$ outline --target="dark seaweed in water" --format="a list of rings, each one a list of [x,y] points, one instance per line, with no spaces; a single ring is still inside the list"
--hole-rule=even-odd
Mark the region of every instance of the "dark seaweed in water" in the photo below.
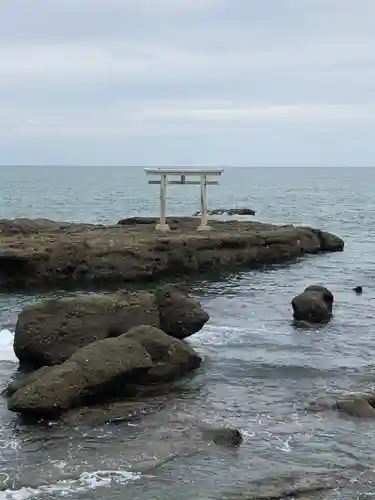
[[[344,500],[354,500],[374,491],[373,454],[374,421],[359,421],[336,412],[305,412],[306,403],[324,397],[374,389],[375,381],[373,374],[375,341],[373,305],[375,266],[373,260],[375,213],[373,190],[375,172],[369,169],[262,169],[236,169],[211,194],[211,206],[232,206],[235,198],[239,205],[255,207],[260,220],[267,222],[300,223],[329,230],[342,236],[347,244],[344,252],[301,259],[296,263],[226,277],[222,280],[201,282],[193,288],[211,315],[210,323],[190,341],[204,356],[204,362],[197,374],[172,391],[143,399],[136,404],[113,409],[114,423],[106,423],[100,410],[89,414],[76,413],[60,423],[32,425],[20,422],[2,406],[0,410],[1,428],[0,479],[4,488],[19,491],[9,498],[50,498],[160,500],[249,499],[254,492],[263,499],[278,478],[283,492],[303,484],[328,486],[326,490],[301,494],[300,499],[338,499],[337,485]],[[125,216],[157,213],[157,196],[153,187],[147,186],[142,171],[119,169],[76,169],[74,179],[61,170],[31,168],[0,171],[2,216],[33,215],[58,220],[80,219],[116,222]],[[323,283],[334,293],[334,319],[327,325],[297,329],[292,321],[291,298],[312,283]],[[229,425],[241,430],[245,440],[239,448],[229,449],[202,440],[199,427]],[[20,307],[37,297],[3,294],[0,298],[2,325],[14,325]],[[11,358],[10,336],[3,332],[0,342],[0,381],[3,389],[17,366]],[[169,200],[169,211],[188,215],[196,210],[196,193],[184,188]],[[353,283],[361,283],[366,293],[358,296],[352,291]],[[53,192],[51,203],[39,204],[47,192]],[[18,202],[3,203],[8,198]],[[129,198],[123,198],[129,187]]]

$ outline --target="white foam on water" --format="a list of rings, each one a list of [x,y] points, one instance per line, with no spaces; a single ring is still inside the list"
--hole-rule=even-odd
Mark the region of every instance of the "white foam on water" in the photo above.
[[[201,331],[196,334],[192,340],[194,342],[198,345],[225,345],[228,343],[233,342],[234,339],[238,339],[245,331],[245,329],[239,327],[227,325],[206,325]]]
[[[292,440],[292,436],[289,436],[282,444],[281,446],[277,446],[277,449],[286,453],[289,453],[291,450],[290,441]]]
[[[14,352],[13,347],[14,333],[7,329],[2,329],[4,330],[0,330],[0,361],[11,361],[18,362]]]
[[[43,485],[38,488],[24,487],[17,490],[6,489],[0,493],[0,500],[28,500],[43,495],[58,495],[62,497],[75,493],[80,493],[99,488],[107,488],[114,484],[119,484],[124,485],[141,478],[141,473],[135,473],[123,470],[98,470],[100,471],[83,472],[77,480],[62,480],[50,485]]]

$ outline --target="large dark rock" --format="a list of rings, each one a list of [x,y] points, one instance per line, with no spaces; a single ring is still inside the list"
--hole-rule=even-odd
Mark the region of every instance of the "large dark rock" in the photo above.
[[[208,210],[208,215],[226,215],[230,216],[239,215],[248,215],[253,216],[256,212],[249,208],[243,207],[241,208],[220,208]],[[200,216],[201,212],[200,211],[196,211],[193,216]]]
[[[145,324],[160,326],[159,314],[153,294],[147,292],[135,293],[124,293],[113,294],[96,294],[74,297],[47,299],[25,308],[20,314],[16,325],[14,341],[14,350],[16,355],[21,363],[34,366],[53,365],[63,362],[79,349],[95,341],[122,334],[134,326]]]
[[[150,355],[154,364],[140,380],[146,384],[171,381],[196,368],[200,365],[201,359],[191,346],[185,342],[172,337],[160,329],[148,326],[141,326],[130,329],[125,335],[126,338],[133,339],[140,343]]]
[[[46,365],[55,365],[68,359],[74,352],[94,341],[121,335],[134,326],[145,325],[160,327],[168,334],[177,338],[185,338],[199,331],[210,317],[202,308],[200,303],[175,287],[166,287],[154,292],[124,292],[113,294],[94,294],[82,296],[43,300],[24,309],[18,317],[14,340],[14,351],[21,363],[35,367]]]
[[[110,226],[82,224],[54,223],[50,221],[31,221],[21,224],[15,220],[2,221],[0,248],[0,289],[50,288],[69,289],[121,287],[126,282],[148,282],[169,278],[181,278],[206,272],[224,273],[293,260],[307,254],[316,254],[323,251],[341,251],[344,246],[343,240],[335,236],[309,227],[278,226],[256,222],[241,222],[234,220],[228,222],[210,221],[211,232],[196,232],[200,218],[180,218],[174,217],[170,221],[172,231],[167,234],[161,234],[155,230],[155,219],[132,218]]]
[[[146,371],[153,365],[151,357],[139,343],[130,339],[121,336],[95,342],[79,350],[65,362],[60,365],[54,366],[30,383],[25,385],[13,394],[8,401],[8,409],[23,413],[33,413],[41,416],[50,415],[68,410],[71,406],[76,406],[87,399],[114,390],[119,391],[120,387],[131,381],[142,372]]]
[[[332,293],[325,287],[318,285],[313,285],[308,287],[299,295],[293,298],[292,304],[294,319],[298,321],[305,321],[313,323],[321,323],[329,321],[332,315],[333,300],[334,300]]]
[[[183,341],[171,337],[155,327],[145,325],[133,328],[123,335],[94,342],[80,349],[62,364],[42,369],[24,379],[22,383],[13,393],[8,401],[8,408],[12,411],[39,416],[52,416],[83,404],[92,404],[113,397],[126,397],[129,387],[134,394],[134,387],[138,384],[152,384],[171,381],[200,366],[201,359],[195,351]]]
[[[160,325],[162,330],[172,336],[181,339],[191,336],[201,330],[204,325],[209,319],[208,313],[202,309],[201,305],[198,301],[175,287],[166,287],[156,291],[156,302],[160,316]]]

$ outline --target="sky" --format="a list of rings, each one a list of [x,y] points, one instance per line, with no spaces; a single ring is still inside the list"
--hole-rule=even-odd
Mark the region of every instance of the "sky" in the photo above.
[[[375,166],[375,0],[1,0],[0,5],[0,164],[92,165],[211,166],[247,165],[262,166]]]

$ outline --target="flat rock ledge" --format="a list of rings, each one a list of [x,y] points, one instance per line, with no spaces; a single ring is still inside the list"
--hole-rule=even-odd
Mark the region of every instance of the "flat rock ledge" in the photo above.
[[[152,282],[167,278],[184,277],[207,272],[226,272],[284,262],[304,255],[343,250],[344,242],[335,235],[315,229],[290,225],[279,226],[254,222],[231,222],[210,221],[212,231],[201,233],[196,231],[200,219],[192,217],[172,218],[168,220],[172,231],[164,235],[154,231],[156,218],[133,217],[119,221],[117,225],[108,226],[87,224],[56,222],[45,219],[26,219],[0,220],[0,289],[51,288],[83,288],[116,286],[128,282]]]

